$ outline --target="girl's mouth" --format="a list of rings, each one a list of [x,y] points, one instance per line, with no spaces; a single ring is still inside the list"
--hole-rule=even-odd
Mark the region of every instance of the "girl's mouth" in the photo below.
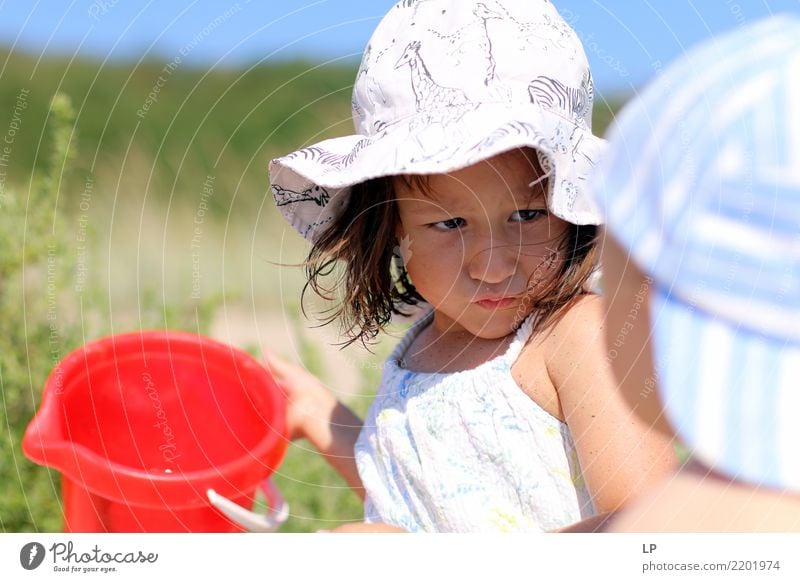
[[[493,309],[504,308],[512,306],[518,299],[513,297],[511,298],[489,299],[480,300],[475,302],[475,304],[483,308],[493,310]]]

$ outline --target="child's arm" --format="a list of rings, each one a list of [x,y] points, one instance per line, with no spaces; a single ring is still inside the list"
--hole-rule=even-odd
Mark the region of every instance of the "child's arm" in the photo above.
[[[364,499],[364,490],[355,464],[354,447],[363,423],[352,411],[343,404],[314,376],[304,369],[288,362],[266,350],[264,354],[267,367],[287,395],[287,425],[291,439],[307,438],[327,461],[345,480],[360,497]]]
[[[698,463],[690,461],[651,493],[617,514],[607,531],[620,532],[800,532],[800,496],[795,492],[782,491],[735,480],[712,472]]]
[[[575,443],[583,475],[598,512],[613,512],[642,493],[652,488],[676,466],[676,459],[670,440],[643,422],[625,403],[618,388],[609,363],[614,354],[606,344],[604,330],[604,304],[599,296],[586,296],[577,301],[556,325],[546,340],[545,355],[547,370],[556,389],[564,416]]]
[[[357,522],[353,523],[345,524],[325,533],[408,533],[407,531],[401,528],[387,524],[378,522],[376,523]]]
[[[601,513],[594,516],[590,517],[556,530],[552,530],[551,533],[597,533],[609,531],[615,519],[619,512],[612,513]]]

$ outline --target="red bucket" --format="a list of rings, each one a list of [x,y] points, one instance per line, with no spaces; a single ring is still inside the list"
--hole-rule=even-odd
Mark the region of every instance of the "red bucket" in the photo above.
[[[248,518],[234,522],[216,508],[221,506],[227,515],[250,514],[256,490],[280,464],[288,444],[284,395],[265,368],[244,352],[205,337],[173,331],[146,331],[113,336],[89,343],[68,355],[52,371],[45,385],[41,407],[27,428],[21,447],[32,461],[58,469],[62,474],[65,531],[78,532],[210,532],[241,531]]]

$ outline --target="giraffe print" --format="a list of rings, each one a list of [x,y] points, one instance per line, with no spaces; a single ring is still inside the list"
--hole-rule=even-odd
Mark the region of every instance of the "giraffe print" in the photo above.
[[[410,67],[412,87],[415,97],[417,111],[430,110],[435,110],[444,105],[450,107],[456,107],[470,104],[470,101],[464,91],[458,88],[442,86],[435,81],[419,53],[421,46],[420,41],[411,41],[395,65],[395,70],[405,66]]]
[[[358,86],[363,78],[363,93],[368,103],[364,104],[368,106],[370,110],[375,111],[377,103],[386,107],[387,101],[382,89],[379,84],[375,79],[374,75],[370,74],[372,50],[371,44],[368,44],[360,67],[355,81],[354,86]],[[354,91],[352,97],[351,104],[353,113],[360,119],[364,120],[364,113],[362,105],[357,98],[356,91]],[[373,124],[373,130],[377,132],[381,131],[386,124],[377,119]],[[374,62],[376,63],[381,56],[379,53]]]
[[[453,142],[459,140],[459,131],[457,122],[464,116],[466,112],[476,106],[462,89],[443,86],[435,81],[419,53],[421,46],[420,41],[411,41],[396,64],[395,69],[408,66],[411,72],[411,86],[415,97],[416,111],[421,114],[416,116],[409,122],[409,131],[418,148],[418,153],[410,161],[415,162],[432,159],[452,149]],[[450,140],[442,139],[449,131],[453,134]]]
[[[278,185],[272,185],[272,191],[278,207],[294,204],[306,201],[312,201],[318,206],[323,207],[330,201],[330,194],[326,189],[320,186],[316,185],[299,192],[284,188]]]
[[[547,41],[555,47],[559,49],[565,49],[570,47],[572,29],[567,24],[562,21],[555,21],[546,14],[542,14],[542,21],[522,22],[509,13],[507,9],[499,3],[495,3],[495,7],[497,12],[502,14],[502,19],[513,23],[517,29],[519,36],[529,44],[536,40]]]
[[[305,238],[312,238],[316,234],[322,232],[322,227],[328,223],[332,222],[333,218],[331,215],[322,219],[312,222],[308,224],[300,230],[300,234]]]
[[[447,42],[449,46],[448,55],[472,55],[474,51],[471,45],[477,45],[478,49],[484,53],[487,63],[484,85],[488,87],[495,78],[496,63],[492,50],[492,39],[488,32],[487,21],[493,19],[501,19],[502,15],[498,12],[492,10],[483,3],[478,3],[472,12],[477,17],[477,21],[473,21],[463,26],[451,34],[442,34],[434,29],[427,29],[438,39]],[[462,62],[460,58],[455,64],[459,66]]]
[[[498,12],[490,9],[483,3],[478,3],[472,12],[480,19],[486,44],[486,51],[488,62],[484,83],[487,87],[495,78],[496,62],[492,50],[492,40],[488,30],[488,21],[494,19],[501,19],[502,15]]]
[[[427,30],[437,38],[447,42],[451,45],[455,45],[461,41],[466,32],[467,32],[474,27],[474,23],[470,23],[463,26],[451,34],[442,34],[434,29],[430,28]]]

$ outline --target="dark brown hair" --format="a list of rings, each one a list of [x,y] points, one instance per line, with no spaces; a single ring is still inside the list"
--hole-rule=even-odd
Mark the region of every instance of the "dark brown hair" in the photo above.
[[[304,264],[308,281],[303,289],[303,298],[309,287],[324,299],[334,303],[323,320],[323,325],[339,319],[347,339],[344,346],[360,340],[366,346],[389,323],[393,314],[408,315],[402,308],[426,301],[415,289],[402,262],[393,260],[397,251],[396,233],[399,217],[393,186],[395,177],[385,177],[367,181],[354,186],[344,211],[320,235],[314,243]],[[596,268],[598,228],[594,225],[580,226],[569,224],[569,229],[554,251],[565,254],[559,273],[529,282],[530,300],[526,316],[535,309],[539,314],[534,324],[534,333],[546,329],[559,320],[577,297],[585,293],[585,284]],[[401,176],[409,184],[425,189],[427,184],[424,176]],[[329,285],[324,280],[333,278]]]

